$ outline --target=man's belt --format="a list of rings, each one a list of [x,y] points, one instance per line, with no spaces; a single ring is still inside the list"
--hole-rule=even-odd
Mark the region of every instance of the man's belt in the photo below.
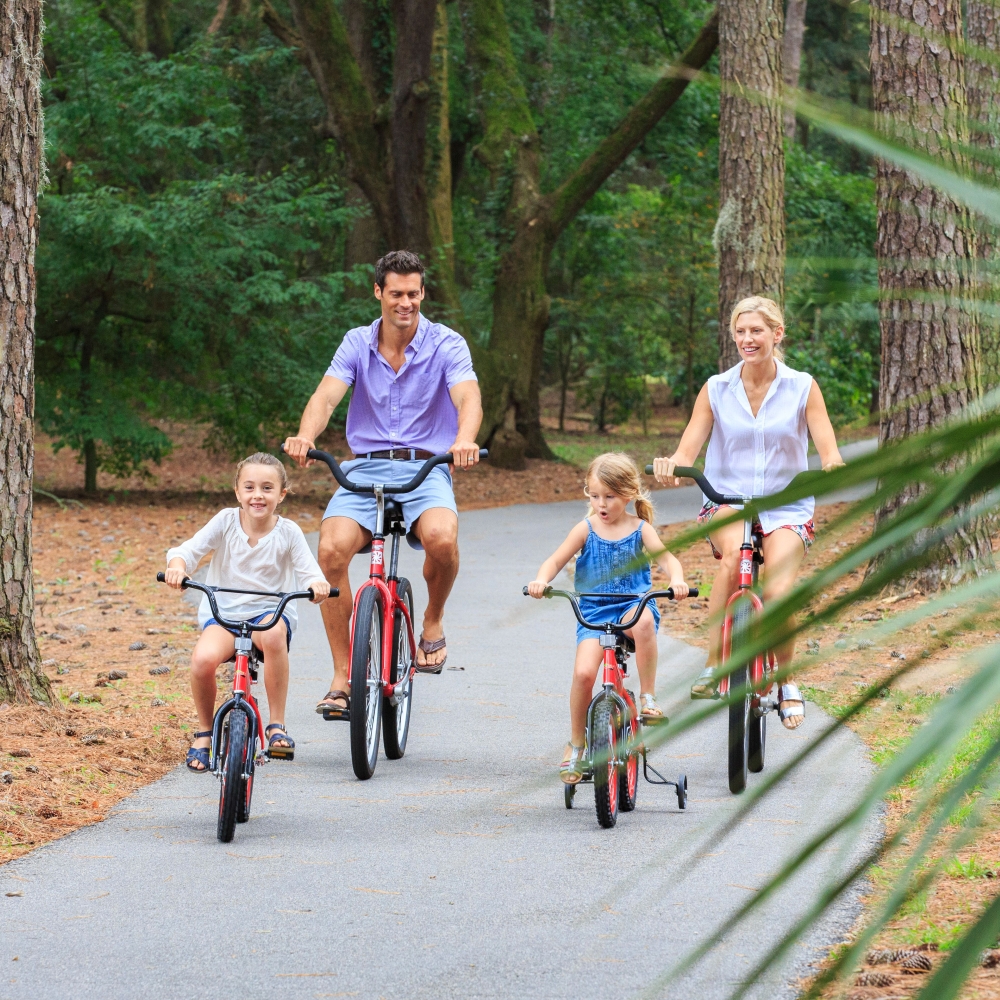
[[[399,461],[407,461],[424,460],[434,457],[434,453],[426,450],[418,449],[391,449],[389,450],[376,451],[358,455],[354,455],[354,459],[385,459]]]

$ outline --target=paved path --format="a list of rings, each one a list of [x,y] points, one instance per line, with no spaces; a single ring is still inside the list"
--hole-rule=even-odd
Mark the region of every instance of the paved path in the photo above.
[[[375,777],[363,784],[352,777],[345,723],[324,723],[312,710],[331,673],[317,609],[306,606],[293,649],[289,720],[300,750],[294,763],[270,763],[258,776],[252,819],[228,846],[215,841],[216,781],[179,769],[122,802],[106,822],[74,833],[0,869],[0,891],[23,891],[23,897],[0,896],[0,1000],[256,998],[549,998],[632,997],[749,895],[805,836],[844,805],[870,767],[858,741],[846,732],[724,842],[700,846],[735,804],[726,787],[722,715],[658,750],[654,761],[670,776],[684,769],[690,779],[690,808],[681,814],[671,791],[640,783],[638,808],[609,832],[597,827],[589,785],[580,790],[574,811],[564,809],[556,768],[567,733],[567,699],[575,637],[568,606],[524,599],[519,589],[582,511],[577,503],[473,511],[462,515],[462,570],[447,619],[451,670],[417,680],[409,749],[402,762],[380,759]],[[748,929],[723,942],[670,997],[721,998],[796,910],[796,899],[838,859],[828,851]],[[756,986],[758,997],[794,996],[788,985],[853,918],[857,903],[851,899],[819,935]],[[660,675],[671,715],[685,706],[678,693],[703,663],[702,652],[662,635]],[[787,759],[806,739],[770,726],[769,762]],[[687,490],[657,495],[664,520],[674,520]],[[403,558],[422,608],[418,553]],[[810,705],[809,730],[816,732],[822,715]]]

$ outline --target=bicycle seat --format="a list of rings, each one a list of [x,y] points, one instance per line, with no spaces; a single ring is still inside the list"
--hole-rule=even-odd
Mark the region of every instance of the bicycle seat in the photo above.
[[[402,505],[398,500],[386,497],[384,501],[384,525],[387,532],[392,530],[393,526],[403,526],[405,523]],[[414,533],[411,531],[406,534],[407,544],[414,550],[422,551],[423,547]],[[361,549],[359,554],[371,553],[371,544],[370,542]]]
[[[627,654],[633,654],[636,650],[635,644],[633,639],[624,635],[621,638],[623,648]]]

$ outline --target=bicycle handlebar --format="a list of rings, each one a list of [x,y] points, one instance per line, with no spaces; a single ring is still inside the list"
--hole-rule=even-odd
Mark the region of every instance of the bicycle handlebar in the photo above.
[[[311,588],[303,592],[286,593],[262,592],[205,585],[186,576],[181,585],[182,589],[193,588],[202,592],[208,597],[213,616],[218,623],[224,627],[239,630],[246,626],[248,631],[266,631],[276,625],[290,600],[306,598],[313,600],[315,595]],[[269,622],[257,624],[243,621],[229,621],[221,616],[214,595],[219,592],[260,596],[279,597],[280,601]],[[161,571],[155,576],[158,582],[165,582],[165,574]],[[331,588],[330,597],[339,597],[339,588]]]
[[[694,480],[708,499],[714,503],[720,505],[744,504],[753,498],[747,497],[725,495],[716,491],[702,473],[694,467],[686,467],[676,466],[672,475],[683,478],[690,478]],[[647,465],[644,470],[648,476],[653,474],[653,465]]]
[[[605,631],[609,629],[619,634],[633,627],[638,621],[647,604],[654,598],[665,597],[671,600],[675,599],[672,587],[662,591],[650,591],[643,595],[633,594],[598,593],[575,593],[546,587],[543,597],[561,596],[570,601],[577,619],[584,627],[596,631]],[[642,598],[631,620],[626,622],[593,624],[582,616],[577,597],[624,598]],[[698,597],[698,588],[690,588],[687,596]],[[529,596],[528,586],[524,586],[522,592],[524,596]]]
[[[317,449],[310,449],[307,453],[307,458],[325,463],[340,486],[354,493],[374,493],[374,484],[365,485],[357,484],[348,479],[336,458],[328,453]],[[442,464],[451,464],[454,459],[451,453],[434,456],[426,460],[416,474],[409,482],[402,485],[384,485],[382,489],[384,494],[399,494],[411,492],[421,484],[433,468]],[[480,449],[479,454],[480,459],[488,458],[488,449]],[[285,454],[284,444],[279,449]]]

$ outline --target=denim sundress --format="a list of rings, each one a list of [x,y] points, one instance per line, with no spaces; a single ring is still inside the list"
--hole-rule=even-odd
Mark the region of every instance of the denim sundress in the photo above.
[[[579,605],[584,618],[597,623],[618,622],[639,602],[634,598],[615,598],[621,594],[643,594],[651,588],[651,575],[649,563],[645,562],[637,566],[631,564],[644,555],[641,526],[625,538],[617,541],[605,540],[595,533],[588,518],[588,536],[576,563],[574,582],[577,593],[590,592],[607,593],[609,598],[579,598]],[[577,644],[586,638],[595,638],[600,634],[577,623]],[[654,601],[647,605],[653,615],[657,630],[661,615]]]

